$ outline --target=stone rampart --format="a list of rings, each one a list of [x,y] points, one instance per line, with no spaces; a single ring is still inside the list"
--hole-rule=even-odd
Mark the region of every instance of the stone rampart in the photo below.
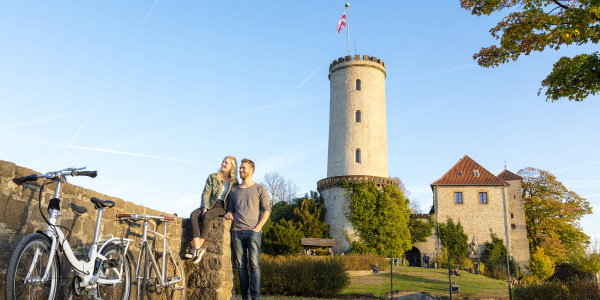
[[[130,238],[134,240],[130,247],[132,274],[135,269],[141,232],[141,222],[125,221],[116,220],[116,213],[129,213],[174,216],[163,212],[137,205],[131,202],[101,194],[94,191],[67,183],[63,184],[61,198],[62,215],[59,220],[59,224],[68,228],[71,234],[68,240],[76,256],[81,259],[86,257],[95,232],[97,213],[89,199],[95,197],[104,200],[111,200],[116,203],[115,207],[106,210],[102,217],[101,235],[113,234],[118,237]],[[42,217],[38,208],[38,198],[41,183],[31,182],[19,186],[11,182],[13,178],[26,176],[34,173],[41,174],[29,169],[17,166],[13,163],[0,160],[0,300],[5,298],[5,281],[7,266],[13,251],[20,240],[28,234],[45,229],[46,224]],[[187,299],[200,299],[217,300],[232,299],[233,279],[229,231],[231,222],[219,217],[212,225],[212,229],[205,244],[207,252],[199,265],[195,265],[188,261],[184,261],[186,271]],[[174,222],[166,224],[170,248],[181,255],[188,250],[191,239],[191,224],[189,219],[176,218]],[[67,291],[73,275],[69,273],[70,265],[60,251],[61,287],[57,299],[65,299],[63,293]],[[44,188],[42,199],[42,210],[47,216],[48,201],[53,197],[54,185],[49,185]],[[87,208],[87,213],[79,214],[70,208],[74,206]],[[157,257],[161,256],[162,248],[158,249],[163,239],[156,237]],[[137,282],[132,276],[132,292],[131,297],[135,297]],[[165,296],[153,294],[152,298],[160,299]],[[164,224],[155,229],[162,233]],[[154,241],[154,236],[149,233],[149,240]],[[152,228],[155,223],[150,222]]]

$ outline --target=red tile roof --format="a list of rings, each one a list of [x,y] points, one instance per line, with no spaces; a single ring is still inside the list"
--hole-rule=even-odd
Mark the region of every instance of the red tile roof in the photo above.
[[[505,180],[516,179],[522,179],[522,177],[511,172],[505,169],[499,174],[496,176],[498,177]]]
[[[447,173],[435,182],[431,184],[432,188],[436,185],[506,185],[507,183],[484,168],[469,157],[465,155],[462,159],[457,162]],[[479,171],[479,176],[474,176],[474,170]],[[461,174],[459,177],[459,170]]]

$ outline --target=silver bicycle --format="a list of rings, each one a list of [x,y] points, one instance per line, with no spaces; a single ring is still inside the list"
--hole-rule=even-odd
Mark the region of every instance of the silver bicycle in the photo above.
[[[150,293],[155,293],[162,296],[164,294],[168,300],[175,299],[185,299],[185,272],[183,264],[178,253],[171,250],[168,242],[167,229],[167,223],[175,221],[175,217],[134,214],[117,214],[117,218],[124,220],[143,221],[142,230],[142,234],[135,272],[135,278],[138,280],[137,285],[137,299],[150,299]],[[163,242],[162,245],[162,253],[159,258],[155,253],[154,247],[148,242],[148,232],[153,233],[155,237],[161,237]],[[159,223],[157,226],[162,222],[164,226],[163,234],[149,228],[148,221],[153,219]]]
[[[79,296],[87,292],[89,299],[129,299],[131,288],[131,278],[130,261],[127,255],[129,243],[134,240],[114,237],[113,235],[99,236],[103,211],[116,205],[113,201],[107,201],[92,197],[90,200],[98,211],[94,238],[86,260],[79,260],[75,255],[61,228],[68,230],[65,226],[57,225],[58,220],[61,215],[60,198],[62,184],[66,182],[66,176],[88,176],[93,178],[97,176],[97,171],[81,171],[86,168],[69,168],[63,170],[13,179],[17,185],[22,185],[30,181],[45,179],[39,190],[39,210],[47,224],[45,230],[27,235],[17,245],[13,253],[7,269],[5,292],[6,299],[55,299],[59,288],[60,280],[60,268],[58,251],[61,250],[70,264],[75,277],[72,282],[70,298],[74,295]],[[56,183],[54,198],[49,201],[48,208],[48,218],[42,212],[42,197],[44,186],[51,183]],[[72,206],[79,213],[85,213],[88,209]]]

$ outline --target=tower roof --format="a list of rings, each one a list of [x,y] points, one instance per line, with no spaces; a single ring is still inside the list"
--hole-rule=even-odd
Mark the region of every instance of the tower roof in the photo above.
[[[506,169],[496,176],[498,177],[505,180],[518,179],[522,179],[522,177],[509,171]]]
[[[432,188],[435,185],[504,185],[508,184],[502,179],[494,175],[469,157],[466,155],[458,161],[446,174],[436,181],[431,184]]]

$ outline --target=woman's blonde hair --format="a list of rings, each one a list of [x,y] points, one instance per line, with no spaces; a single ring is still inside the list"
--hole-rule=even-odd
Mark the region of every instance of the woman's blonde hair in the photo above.
[[[223,160],[227,159],[231,159],[230,160],[232,164],[230,171],[230,175],[231,181],[237,182],[237,161],[235,157],[233,156],[226,156]],[[217,173],[217,175],[219,179],[222,179],[222,173],[220,169],[220,167]]]

